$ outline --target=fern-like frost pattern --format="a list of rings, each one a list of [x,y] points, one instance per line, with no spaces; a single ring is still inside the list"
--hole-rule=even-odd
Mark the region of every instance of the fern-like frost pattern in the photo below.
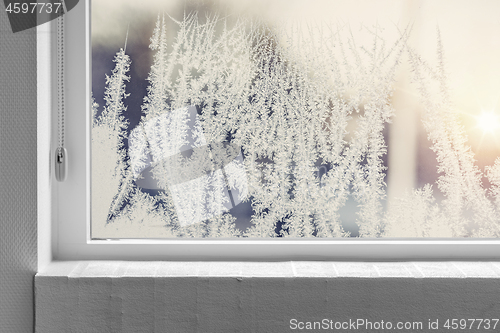
[[[389,43],[381,38],[379,28],[366,29],[372,40],[372,46],[359,45],[349,28],[333,25],[303,28],[299,26],[268,26],[262,22],[227,18],[207,17],[201,22],[196,12],[178,21],[166,15],[159,15],[149,44],[153,57],[140,124],[131,129],[127,120],[126,91],[131,60],[123,49],[116,53],[111,76],[106,76],[105,103],[102,112],[93,100],[92,161],[93,228],[99,233],[127,237],[293,237],[350,237],[343,225],[341,210],[352,197],[358,202],[357,223],[360,237],[499,237],[500,207],[500,161],[485,170],[492,188],[484,189],[482,182],[483,174],[475,164],[474,157],[450,100],[444,67],[442,43],[438,34],[437,68],[430,66],[407,43],[409,29],[400,32],[398,39]],[[386,190],[384,157],[387,153],[384,131],[394,114],[391,102],[397,70],[403,60],[407,54],[424,110],[424,125],[437,157],[439,177],[437,184],[411,190],[385,210]],[[246,228],[239,227],[233,211],[242,204],[249,204],[251,211]],[[167,25],[170,19],[177,26],[175,39],[169,44]],[[444,194],[444,200],[435,199],[436,188]],[[355,122],[355,130],[348,132],[348,124]]]

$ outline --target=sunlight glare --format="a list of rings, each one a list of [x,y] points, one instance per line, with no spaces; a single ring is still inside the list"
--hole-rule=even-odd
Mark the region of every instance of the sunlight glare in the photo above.
[[[494,134],[500,131],[500,116],[493,112],[483,112],[482,114],[477,117],[477,124],[478,128],[482,130],[484,134]]]

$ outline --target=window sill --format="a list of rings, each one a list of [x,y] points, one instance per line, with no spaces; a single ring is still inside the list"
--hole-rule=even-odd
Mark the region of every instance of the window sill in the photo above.
[[[440,327],[450,318],[471,318],[496,319],[500,310],[498,280],[500,276],[500,262],[153,262],[109,261],[62,261],[52,263],[35,276],[36,333],[85,332],[91,327],[96,332],[289,332],[296,320],[303,322],[329,320],[345,322],[351,320],[421,322],[424,328],[413,331],[427,331],[429,323],[439,321]],[[358,331],[371,331],[362,327]]]
[[[255,277],[274,278],[278,277],[287,278],[309,277],[314,278],[322,277],[333,278],[500,278],[500,262],[409,262],[337,262],[315,261],[261,262],[194,262],[164,261],[158,262],[146,261],[54,261],[37,274],[37,278],[54,277],[82,278],[101,277],[114,278],[131,277]]]

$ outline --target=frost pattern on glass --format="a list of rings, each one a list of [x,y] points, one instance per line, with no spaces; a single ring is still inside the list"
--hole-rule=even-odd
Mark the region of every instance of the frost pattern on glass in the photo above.
[[[130,129],[127,119],[126,88],[131,60],[122,48],[116,53],[114,70],[106,80],[104,109],[92,101],[92,229],[101,234],[118,234],[123,237],[349,237],[350,233],[344,229],[340,212],[351,196],[358,204],[357,222],[360,237],[498,237],[500,217],[500,159],[483,174],[477,166],[449,96],[441,41],[438,33],[438,65],[434,68],[406,43],[410,30],[401,31],[397,40],[382,40],[377,27],[364,30],[373,37],[371,47],[358,45],[349,28],[337,25],[301,27],[267,26],[261,22],[210,17],[201,22],[195,12],[178,21],[165,15],[159,15],[149,45],[154,55],[142,108],[142,119],[138,126]],[[438,161],[439,181],[408,192],[387,209],[384,158],[387,152],[384,130],[394,114],[391,101],[397,67],[407,58],[425,110],[424,125]],[[250,227],[240,229],[231,210],[243,203],[251,203]],[[173,20],[177,26],[175,42],[168,44],[166,20]],[[487,177],[492,186],[488,189],[482,185],[482,177]],[[444,199],[435,199],[436,188],[444,195]],[[355,122],[355,130],[349,133],[347,124]]]

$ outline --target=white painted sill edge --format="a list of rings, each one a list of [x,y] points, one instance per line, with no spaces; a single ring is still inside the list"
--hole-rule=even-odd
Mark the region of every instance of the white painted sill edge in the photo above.
[[[158,278],[165,277],[194,277],[215,278],[224,277],[247,278],[251,277],[264,278],[500,278],[500,262],[365,262],[298,261],[276,262],[190,262],[168,261],[52,261],[37,273],[37,277],[57,277],[80,278],[105,277],[110,278],[133,277]]]

